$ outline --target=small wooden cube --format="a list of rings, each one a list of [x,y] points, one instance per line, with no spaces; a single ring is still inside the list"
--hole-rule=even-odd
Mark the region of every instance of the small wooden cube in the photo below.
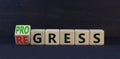
[[[76,29],[75,32],[75,45],[89,45],[89,30],[85,29]]]
[[[32,29],[31,32],[31,43],[30,41],[31,45],[44,45],[45,43],[45,30],[43,29]]]
[[[30,40],[29,35],[16,35],[15,38],[16,44],[19,45],[28,45],[29,43],[29,38]]]
[[[74,45],[74,30],[72,29],[61,29],[60,32],[60,45]]]
[[[45,36],[46,34],[45,39],[45,44],[48,45],[59,45],[59,29],[46,29]]]
[[[30,41],[30,32],[31,28],[30,25],[16,25],[15,30],[15,41],[17,45],[28,45]]]
[[[90,45],[104,45],[104,30],[98,29],[94,29],[90,30]]]

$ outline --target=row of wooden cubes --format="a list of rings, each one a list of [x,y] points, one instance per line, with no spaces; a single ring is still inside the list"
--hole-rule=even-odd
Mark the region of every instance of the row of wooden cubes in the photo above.
[[[29,31],[31,32],[30,33],[25,35],[15,35],[15,41],[17,45],[30,45],[28,44],[33,45],[104,45],[104,30],[100,29],[33,29]]]

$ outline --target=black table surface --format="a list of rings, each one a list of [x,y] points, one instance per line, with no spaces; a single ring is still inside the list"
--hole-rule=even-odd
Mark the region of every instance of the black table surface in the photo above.
[[[41,59],[66,59],[81,59],[79,58],[86,59],[115,59],[120,59],[120,26],[119,28],[120,22],[120,1],[118,0],[0,0],[0,59],[14,59],[12,58],[21,59]],[[20,24],[23,25],[31,25],[32,29],[103,29],[105,32],[105,45],[103,46],[16,46],[14,36],[15,26]]]

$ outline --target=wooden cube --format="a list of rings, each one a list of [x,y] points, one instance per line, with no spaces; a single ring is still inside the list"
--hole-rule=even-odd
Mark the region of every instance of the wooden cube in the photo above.
[[[30,40],[30,32],[31,28],[30,25],[16,25],[15,30],[15,41],[17,45],[28,45]]]
[[[29,43],[29,38],[30,40],[29,35],[15,35],[15,40],[17,45],[28,45]]]
[[[31,45],[44,45],[45,43],[45,30],[43,29],[32,29],[31,32],[31,42],[30,40]]]
[[[90,45],[104,45],[104,31],[100,29],[94,29],[90,30]]]
[[[89,30],[85,29],[76,29],[75,32],[75,45],[89,45]]]
[[[61,29],[60,32],[60,45],[74,45],[74,30],[72,29]]]
[[[48,45],[59,45],[59,29],[47,29],[45,33],[46,37],[45,35],[45,44]]]

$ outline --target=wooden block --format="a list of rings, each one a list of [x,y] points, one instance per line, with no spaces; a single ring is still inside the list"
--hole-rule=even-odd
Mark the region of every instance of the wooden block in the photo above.
[[[29,38],[30,40],[29,35],[16,35],[15,38],[16,44],[19,45],[28,45],[29,43]]]
[[[90,45],[104,45],[104,31],[100,29],[94,29],[90,30]]]
[[[70,29],[61,29],[60,32],[60,45],[74,45],[74,30]]]
[[[44,45],[45,43],[45,30],[43,29],[32,29],[31,32],[31,45]]]
[[[30,32],[31,28],[30,25],[16,25],[15,30],[15,41],[17,45],[28,45],[30,41]]]
[[[45,44],[48,45],[59,45],[59,29],[46,29],[45,36],[46,34],[45,39]]]
[[[80,29],[76,29],[75,32],[75,45],[89,45],[89,30],[83,29],[84,30]]]

